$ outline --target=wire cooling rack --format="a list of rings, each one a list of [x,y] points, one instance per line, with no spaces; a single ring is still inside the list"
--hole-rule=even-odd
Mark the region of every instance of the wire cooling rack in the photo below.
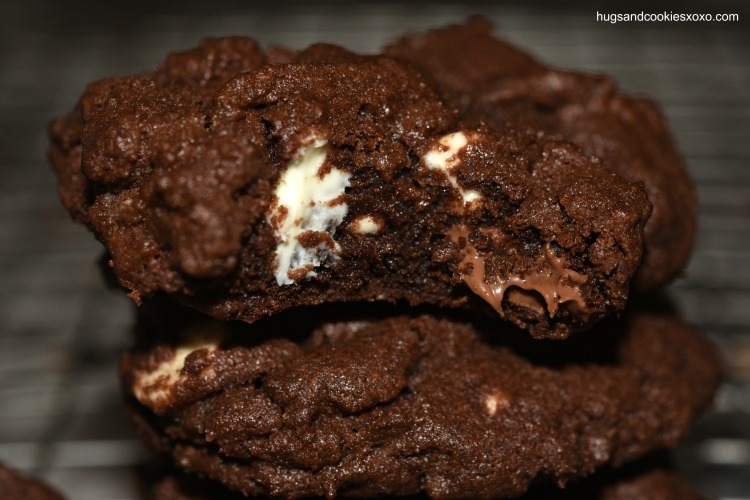
[[[497,32],[559,66],[610,73],[630,92],[651,94],[661,102],[697,184],[700,200],[700,233],[687,276],[669,290],[687,320],[717,342],[726,356],[730,374],[718,397],[715,411],[704,417],[673,457],[679,468],[700,491],[713,498],[750,499],[750,115],[750,37],[739,4],[733,11],[741,17],[740,23],[597,23],[595,7],[570,11],[442,3],[349,5],[277,2],[271,7],[254,7],[248,3],[171,12],[138,0],[120,7],[104,2],[49,2],[31,0],[1,7],[0,20],[0,294],[0,460],[46,479],[72,499],[137,499],[137,467],[149,459],[123,415],[115,368],[119,353],[128,343],[133,308],[123,294],[107,289],[96,271],[101,248],[85,230],[69,221],[56,198],[54,177],[45,160],[46,121],[71,109],[87,82],[112,74],[127,74],[150,67],[172,49],[190,47],[204,37],[231,34],[251,35],[263,43],[302,47],[317,40],[338,43],[369,53],[400,33],[458,21],[473,13],[484,13],[497,24]]]

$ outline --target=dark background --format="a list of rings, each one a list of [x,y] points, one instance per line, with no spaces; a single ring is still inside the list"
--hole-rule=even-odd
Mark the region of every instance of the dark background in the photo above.
[[[729,377],[718,398],[715,411],[701,420],[693,434],[673,456],[679,467],[701,491],[716,498],[750,499],[750,151],[750,13],[741,2],[670,2],[636,8],[629,3],[584,3],[562,7],[560,3],[432,2],[199,2],[59,2],[37,0],[2,4],[0,8],[0,346],[0,461],[43,476],[73,499],[136,498],[135,470],[147,457],[122,414],[115,367],[119,350],[127,345],[133,307],[122,293],[105,288],[95,264],[102,250],[86,230],[70,222],[56,198],[54,176],[45,159],[47,121],[69,111],[88,82],[113,74],[127,74],[151,67],[170,50],[188,48],[206,36],[237,34],[253,36],[263,43],[302,47],[317,40],[338,43],[369,53],[400,33],[463,20],[470,14],[483,13],[496,23],[498,33],[556,65],[612,74],[628,92],[649,94],[661,102],[698,187],[700,202],[700,231],[692,263],[685,278],[668,290],[686,320],[718,342],[727,359]],[[738,23],[597,23],[596,12],[660,12],[665,9],[685,13],[739,13]]]

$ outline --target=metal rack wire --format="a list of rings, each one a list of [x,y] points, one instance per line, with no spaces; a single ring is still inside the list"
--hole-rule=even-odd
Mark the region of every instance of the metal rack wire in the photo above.
[[[126,11],[112,13],[95,4],[31,1],[13,6],[3,17],[0,38],[0,283],[0,460],[44,477],[72,499],[137,499],[136,467],[148,458],[123,415],[115,368],[119,352],[127,343],[133,311],[125,295],[106,289],[95,266],[101,248],[85,230],[70,222],[55,196],[55,179],[45,160],[46,121],[67,111],[88,82],[113,73],[126,74],[151,66],[173,48],[186,48],[208,35],[247,34],[269,44],[278,43],[298,47],[323,39],[369,53],[400,33],[461,20],[471,13],[482,12],[495,22],[499,33],[557,65],[613,74],[627,91],[651,94],[661,102],[697,184],[700,200],[700,232],[689,274],[669,290],[688,321],[716,340],[726,356],[730,374],[713,412],[702,419],[674,457],[681,470],[705,494],[718,498],[750,498],[750,151],[750,32],[737,25],[717,23],[616,24],[596,22],[594,9],[572,12],[451,3],[407,5],[373,3],[339,12],[337,3],[299,4],[276,10],[243,5],[224,11],[143,12],[148,4],[137,2]]]

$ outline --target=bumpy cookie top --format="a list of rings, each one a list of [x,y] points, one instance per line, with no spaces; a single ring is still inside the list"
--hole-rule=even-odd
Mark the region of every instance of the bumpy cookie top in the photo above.
[[[542,337],[561,337],[625,306],[629,283],[641,262],[644,226],[651,210],[643,189],[606,169],[599,159],[582,154],[577,147],[526,124],[485,124],[432,84],[432,77],[389,56],[361,56],[331,45],[314,45],[298,53],[279,49],[265,52],[247,38],[209,40],[195,50],[171,55],[156,70],[137,76],[106,79],[90,85],[71,114],[52,124],[51,158],[59,173],[61,198],[74,217],[87,224],[107,247],[116,276],[136,300],[160,291],[222,319],[234,318],[252,321],[295,305],[347,300],[385,300],[487,308]]]
[[[173,318],[161,307],[159,318],[141,333],[150,341],[125,355],[122,366],[124,388],[132,397],[136,421],[149,443],[188,471],[211,477],[247,494],[269,494],[282,497],[353,495],[412,494],[425,490],[433,498],[495,498],[516,496],[541,479],[561,481],[588,474],[605,463],[622,464],[651,451],[675,444],[710,401],[722,370],[712,346],[669,315],[637,313],[599,325],[606,331],[582,333],[563,343],[534,341],[522,336],[507,336],[499,342],[492,322],[439,319],[425,315],[323,323],[309,335],[310,319],[279,317],[252,326],[204,321],[176,311]],[[263,327],[268,337],[245,335],[241,330]],[[161,332],[167,338],[181,332],[181,341],[156,340]]]

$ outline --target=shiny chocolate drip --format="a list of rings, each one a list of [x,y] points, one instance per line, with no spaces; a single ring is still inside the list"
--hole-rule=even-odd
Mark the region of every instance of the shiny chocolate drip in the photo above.
[[[575,309],[578,314],[589,311],[578,287],[587,281],[586,275],[564,267],[563,260],[555,255],[549,242],[545,244],[544,251],[537,261],[537,269],[522,276],[510,276],[506,277],[488,276],[485,265],[486,257],[480,254],[468,239],[469,230],[462,226],[452,228],[449,235],[453,241],[458,242],[463,237],[465,241],[460,269],[462,279],[470,289],[494,308],[503,317],[502,301],[506,299],[516,305],[528,308],[540,313],[546,310],[550,317],[554,317],[559,310],[561,304],[567,304]]]

